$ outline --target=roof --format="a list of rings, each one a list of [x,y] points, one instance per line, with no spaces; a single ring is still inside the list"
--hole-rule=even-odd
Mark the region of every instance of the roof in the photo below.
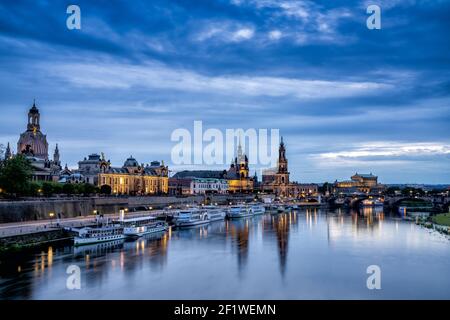
[[[139,165],[139,164],[136,159],[131,156],[127,159],[126,160],[124,164],[124,167],[138,167]]]
[[[178,172],[172,177],[175,178],[208,178],[223,179],[225,174],[224,170],[186,170]]]
[[[357,173],[353,176],[358,176],[364,178],[376,178],[378,177],[372,174],[373,173],[367,174],[359,174]]]

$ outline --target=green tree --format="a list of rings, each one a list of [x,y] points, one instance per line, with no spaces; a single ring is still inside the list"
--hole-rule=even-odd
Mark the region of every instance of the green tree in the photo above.
[[[97,188],[93,185],[88,183],[85,183],[81,185],[82,187],[82,194],[87,195],[95,193],[96,189]]]
[[[110,195],[112,191],[111,187],[108,185],[102,185],[100,188],[100,193],[106,195]]]
[[[29,190],[29,181],[31,178],[32,168],[29,162],[23,155],[18,155],[14,157],[5,161],[0,170],[0,187],[7,193],[13,196],[21,196],[26,194]]]
[[[42,184],[42,193],[47,197],[51,196],[54,192],[53,184],[51,182],[47,182],[47,181]]]
[[[71,195],[75,193],[75,188],[74,184],[68,183],[67,183],[63,185],[62,190],[63,193],[69,195]]]
[[[39,190],[42,189],[42,185],[40,183],[32,181],[31,180],[28,184],[28,189],[26,193],[29,196],[34,196],[34,197],[39,195]]]
[[[45,196],[50,196],[54,194],[58,194],[62,193],[63,189],[61,184],[56,182],[49,182],[47,181],[42,184],[42,191]]]
[[[400,191],[400,188],[396,186],[392,187],[387,188],[385,192],[387,195],[394,196],[396,195],[396,191]]]

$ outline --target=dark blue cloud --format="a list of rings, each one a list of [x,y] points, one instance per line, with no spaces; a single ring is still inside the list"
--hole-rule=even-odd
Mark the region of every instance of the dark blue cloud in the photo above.
[[[182,1],[118,1],[77,1],[82,13],[82,30],[67,30],[66,23],[68,1],[3,1],[0,7],[0,143],[15,143],[24,126],[26,112],[33,98],[37,99],[43,115],[43,128],[52,146],[58,141],[65,161],[73,166],[88,153],[104,151],[117,165],[132,152],[141,161],[170,158],[170,132],[181,127],[191,129],[194,120],[203,120],[205,126],[219,128],[279,128],[286,139],[293,178],[302,181],[330,181],[356,171],[377,171],[384,182],[449,182],[450,55],[449,20],[450,5],[449,1],[379,1],[382,11],[382,30],[366,29],[366,3],[362,1],[220,0]],[[378,153],[392,143],[410,147],[398,153]],[[360,157],[351,152],[374,143],[378,144]],[[326,153],[334,153],[339,161],[330,160]]]

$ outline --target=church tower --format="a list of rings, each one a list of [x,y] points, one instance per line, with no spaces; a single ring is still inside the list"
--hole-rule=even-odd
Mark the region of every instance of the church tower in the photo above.
[[[56,146],[54,153],[53,158],[54,163],[59,166],[60,164],[60,155],[58,145],[57,143]]]
[[[247,179],[249,176],[248,157],[243,152],[241,144],[241,140],[239,137],[239,143],[237,151],[236,165],[236,169],[238,170],[239,177],[242,179]]]
[[[34,101],[33,104],[28,113],[28,117],[27,130],[21,134],[17,146],[17,154],[23,154],[29,156],[33,156],[44,160],[48,160],[48,145],[46,137],[40,130],[40,113]]]
[[[283,141],[283,137],[281,137],[281,140],[279,148],[278,169],[276,176],[277,176],[277,183],[282,185],[285,184],[289,184],[289,180],[288,163],[286,156],[286,151],[285,146]]]
[[[12,152],[11,151],[9,142],[8,142],[5,152],[5,160],[9,160],[12,156]]]
[[[40,131],[40,116],[39,111],[36,106],[34,100],[33,105],[30,109],[28,115],[28,121],[27,130],[30,131],[35,132]]]

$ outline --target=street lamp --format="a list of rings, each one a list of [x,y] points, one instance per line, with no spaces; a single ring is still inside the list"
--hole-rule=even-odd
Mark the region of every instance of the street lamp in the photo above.
[[[51,212],[50,211],[49,216],[51,219],[51,225],[53,225],[53,218],[55,214],[53,213],[55,212]]]

